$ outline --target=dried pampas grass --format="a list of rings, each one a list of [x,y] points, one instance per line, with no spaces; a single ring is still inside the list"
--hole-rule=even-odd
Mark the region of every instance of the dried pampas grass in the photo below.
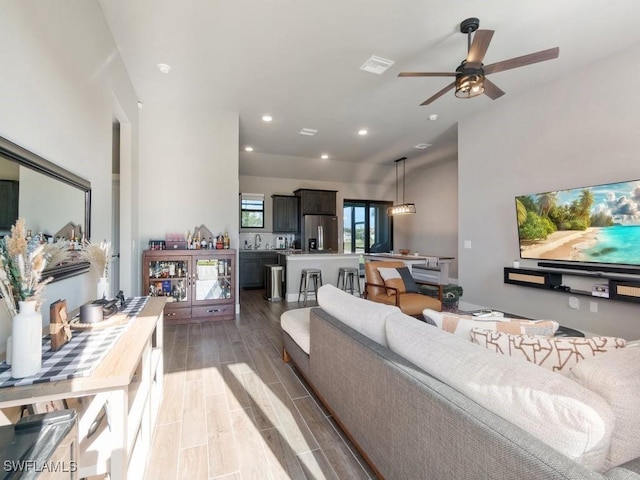
[[[88,241],[85,241],[81,252],[81,257],[85,260],[89,262],[91,266],[97,270],[101,277],[107,277],[110,257],[110,242],[104,241],[99,243],[92,243]]]
[[[42,306],[42,295],[45,285],[50,282],[52,278],[42,279],[42,273],[47,263],[44,251],[44,246],[39,244],[37,237],[30,242],[26,238],[25,222],[23,218],[19,218],[11,229],[11,235],[6,236],[0,244],[0,292],[3,298],[3,302],[12,317],[18,311],[18,301],[35,301],[37,311]]]

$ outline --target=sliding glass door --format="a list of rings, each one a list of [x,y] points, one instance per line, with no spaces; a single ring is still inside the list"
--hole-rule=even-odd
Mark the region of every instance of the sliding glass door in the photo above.
[[[387,207],[391,206],[392,202],[387,202],[360,200],[344,200],[344,229],[344,253],[365,253],[388,252],[392,247],[392,219],[386,215]]]

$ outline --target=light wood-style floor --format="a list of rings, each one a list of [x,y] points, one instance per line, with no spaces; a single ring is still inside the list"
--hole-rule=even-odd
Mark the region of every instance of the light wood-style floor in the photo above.
[[[202,479],[248,480],[261,479],[364,479],[376,478],[331,418],[306,387],[292,367],[282,362],[279,318],[282,311],[303,306],[296,303],[268,302],[262,298],[262,290],[240,291],[241,314],[235,320],[165,327],[164,344],[165,366],[165,389],[147,474],[147,480]]]

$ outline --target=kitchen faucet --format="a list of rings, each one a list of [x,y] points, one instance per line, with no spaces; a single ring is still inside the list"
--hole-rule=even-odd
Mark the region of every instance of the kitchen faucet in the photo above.
[[[259,233],[258,232],[255,236],[254,241],[254,249],[258,249],[260,247],[261,241],[261,237]]]

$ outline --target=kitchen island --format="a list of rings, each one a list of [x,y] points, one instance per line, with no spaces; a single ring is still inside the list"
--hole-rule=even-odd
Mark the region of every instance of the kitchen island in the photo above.
[[[286,301],[297,301],[299,290],[301,274],[302,269],[307,268],[319,268],[322,272],[323,284],[330,284],[336,286],[338,277],[338,269],[342,267],[352,267],[359,268],[361,254],[329,253],[310,253],[306,252],[300,253],[287,252],[285,253],[279,253],[279,263],[286,266],[286,293],[285,297]]]

